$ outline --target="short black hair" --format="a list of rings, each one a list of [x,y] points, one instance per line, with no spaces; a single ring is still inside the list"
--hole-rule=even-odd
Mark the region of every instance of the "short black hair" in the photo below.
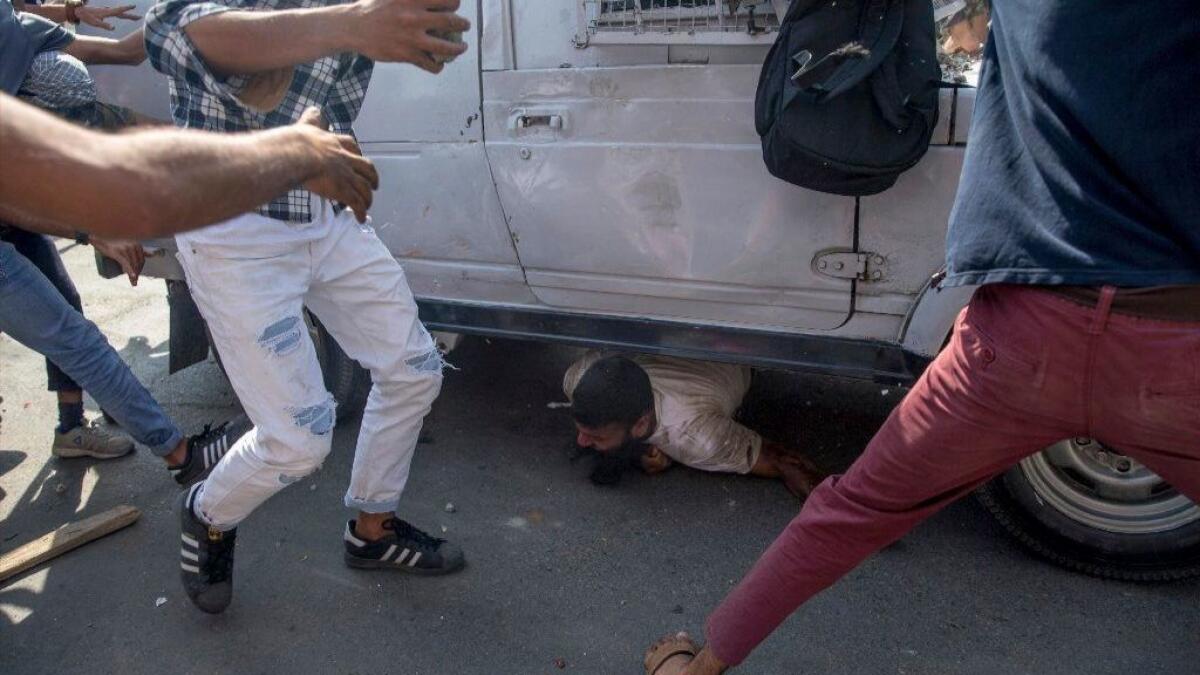
[[[614,423],[620,423],[631,426],[647,413],[653,410],[654,402],[650,379],[644,370],[629,358],[618,356],[599,359],[586,371],[573,392],[571,410],[574,420],[583,427],[598,428]]]

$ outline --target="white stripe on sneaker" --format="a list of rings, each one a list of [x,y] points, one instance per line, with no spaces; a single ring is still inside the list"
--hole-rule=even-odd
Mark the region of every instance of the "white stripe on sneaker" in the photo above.
[[[394,554],[398,545],[392,544],[380,559],[385,562],[389,561],[390,557]]]
[[[345,540],[356,546],[361,547],[365,546],[366,542],[356,537],[353,532],[348,521],[344,536]]]
[[[185,505],[188,510],[191,511],[194,517],[194,505],[198,493],[202,487],[203,483],[202,482],[194,485],[188,490],[187,496],[185,499]]]
[[[193,537],[187,533],[181,533],[181,537],[183,542],[188,545],[198,549],[198,541]]]
[[[185,549],[181,549],[181,554],[183,558],[193,561],[198,563],[198,555],[196,552],[192,552]]]
[[[201,573],[198,567],[194,565],[190,565],[186,563],[181,563],[181,568],[185,571],[196,574]]]
[[[411,550],[406,547],[401,554],[401,555],[396,558],[394,562],[398,565],[402,565],[405,561]]]
[[[413,556],[411,560],[409,561],[408,565],[410,568],[415,566],[422,555],[421,551],[417,551]]]

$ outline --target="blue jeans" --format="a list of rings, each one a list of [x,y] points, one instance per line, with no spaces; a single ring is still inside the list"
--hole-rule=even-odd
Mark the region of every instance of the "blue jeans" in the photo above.
[[[15,228],[0,232],[0,240],[12,244],[17,252],[29,260],[51,283],[61,294],[70,306],[82,314],[81,299],[63,264],[53,240],[48,236]],[[55,392],[78,392],[82,388],[68,376],[50,359],[46,359],[49,390]]]
[[[53,361],[73,380],[78,383],[138,442],[148,447],[158,456],[168,455],[184,437],[181,432],[136,378],[96,326],[73,308],[43,274],[10,243],[0,241],[0,331]]]

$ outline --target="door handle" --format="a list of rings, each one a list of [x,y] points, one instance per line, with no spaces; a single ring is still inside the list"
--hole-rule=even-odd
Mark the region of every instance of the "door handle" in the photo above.
[[[549,115],[536,115],[522,114],[517,117],[517,128],[529,128],[535,126],[545,126],[557,130],[563,128],[563,117],[557,114]]]
[[[556,132],[564,130],[567,126],[567,116],[565,112],[558,110],[522,109],[513,110],[510,115],[509,122],[509,129],[518,133],[525,131],[534,132],[538,129],[546,129]]]

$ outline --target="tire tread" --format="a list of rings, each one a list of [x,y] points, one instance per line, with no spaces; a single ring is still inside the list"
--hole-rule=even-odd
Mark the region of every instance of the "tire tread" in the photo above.
[[[1002,478],[997,478],[975,492],[976,498],[991,514],[1004,529],[1028,550],[1055,564],[1071,570],[1103,579],[1134,582],[1171,582],[1184,580],[1200,576],[1200,561],[1169,567],[1150,569],[1141,569],[1113,564],[1104,564],[1086,560],[1076,555],[1069,554],[1036,536],[1023,521],[1033,516],[1017,512],[1017,508],[1009,503],[1009,499],[999,492],[1007,489],[1001,484]]]

